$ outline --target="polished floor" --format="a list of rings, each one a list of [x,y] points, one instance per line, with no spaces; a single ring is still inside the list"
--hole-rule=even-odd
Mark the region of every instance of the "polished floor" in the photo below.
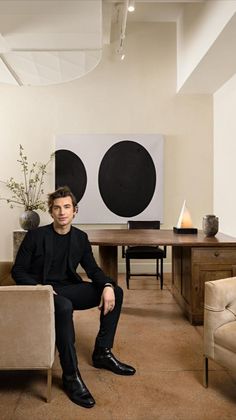
[[[66,396],[61,387],[61,371],[57,356],[54,364],[52,400],[49,404],[44,401],[46,389],[46,378],[44,372],[0,372],[0,420],[88,420],[92,419],[101,420],[197,420],[236,419],[236,384],[231,375],[216,364],[210,363],[209,388],[205,389],[202,385],[202,327],[194,327],[185,319],[170,292],[170,282],[168,274],[164,280],[164,290],[160,291],[158,282],[153,277],[143,278],[139,277],[131,279],[131,289],[127,291],[124,282],[124,276],[120,275],[119,282],[125,292],[124,305],[113,351],[121,360],[134,365],[138,371],[134,377],[120,377],[109,372],[95,369],[91,365],[91,354],[98,325],[99,311],[95,309],[75,313],[75,319],[77,338],[77,346],[80,363],[80,368],[84,380],[96,400],[96,405],[90,410],[74,405]]]

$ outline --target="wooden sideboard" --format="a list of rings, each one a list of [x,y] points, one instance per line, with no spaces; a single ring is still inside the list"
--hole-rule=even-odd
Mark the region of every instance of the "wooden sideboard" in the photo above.
[[[197,235],[181,234],[176,234],[171,230],[151,230],[105,229],[86,230],[91,244],[99,246],[100,265],[106,274],[110,276],[117,281],[117,250],[118,246],[127,245],[164,245],[172,247],[172,292],[174,297],[177,301],[192,324],[197,325],[203,323],[204,286],[206,281],[236,276],[236,238],[219,233],[215,237],[207,238],[200,230]],[[14,253],[16,253],[20,243],[25,234],[25,231],[16,231],[14,234]]]
[[[204,308],[204,292],[205,282],[218,279],[232,277],[236,276],[236,246],[232,247],[225,246],[195,247],[172,247],[172,293],[193,326],[203,324]]]

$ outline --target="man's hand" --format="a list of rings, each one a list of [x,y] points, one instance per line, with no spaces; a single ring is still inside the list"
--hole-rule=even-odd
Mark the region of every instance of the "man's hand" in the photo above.
[[[115,306],[115,296],[113,288],[109,286],[105,286],[102,293],[101,300],[99,305],[99,309],[102,310],[103,307],[103,309],[104,315],[113,310]]]

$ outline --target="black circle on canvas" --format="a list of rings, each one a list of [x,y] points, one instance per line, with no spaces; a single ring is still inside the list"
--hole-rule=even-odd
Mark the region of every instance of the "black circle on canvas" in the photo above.
[[[56,188],[63,186],[68,186],[76,197],[77,203],[81,200],[83,196],[86,189],[87,183],[87,176],[85,167],[81,159],[74,153],[68,150],[61,149],[56,151],[55,156],[55,182]]]
[[[99,188],[102,199],[110,211],[121,217],[132,217],[138,215],[147,208],[153,196],[156,185],[156,171],[152,158],[147,150],[140,144],[136,142],[128,140],[124,140],[116,143],[105,153],[100,165],[98,179]]]

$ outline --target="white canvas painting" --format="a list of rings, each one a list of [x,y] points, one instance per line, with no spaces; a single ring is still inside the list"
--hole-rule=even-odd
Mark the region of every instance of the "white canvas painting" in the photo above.
[[[68,185],[79,199],[78,210],[74,223],[89,224],[125,223],[129,220],[158,220],[163,221],[163,136],[159,134],[65,134],[56,136],[56,186]]]

